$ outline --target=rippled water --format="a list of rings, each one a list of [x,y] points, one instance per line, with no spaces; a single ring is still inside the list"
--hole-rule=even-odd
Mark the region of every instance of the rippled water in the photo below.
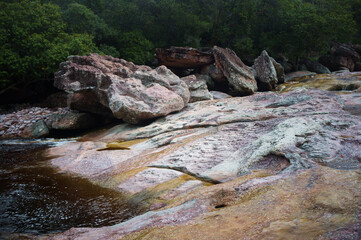
[[[47,164],[47,159],[43,158],[42,151],[52,144],[59,144],[59,142],[54,143],[46,142],[34,142],[0,141],[0,239],[2,234],[15,233],[43,234],[57,232],[66,230],[72,227],[96,227],[110,225],[123,221],[141,213],[141,207],[127,199],[119,193],[114,191],[97,186],[84,179],[60,173]]]

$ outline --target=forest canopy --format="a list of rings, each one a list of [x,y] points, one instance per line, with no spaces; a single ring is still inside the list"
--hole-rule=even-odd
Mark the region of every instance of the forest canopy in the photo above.
[[[330,41],[361,43],[361,0],[216,0],[212,1],[200,0],[33,0],[0,0],[0,95],[12,88],[24,88],[33,82],[44,81],[51,81],[59,63],[66,60],[69,55],[83,55],[92,52],[120,57],[138,64],[148,64],[152,61],[155,48],[166,48],[171,46],[210,47],[214,45],[231,48],[243,59],[253,59],[265,48],[273,56],[284,56],[295,61],[301,58],[315,58],[327,51]]]

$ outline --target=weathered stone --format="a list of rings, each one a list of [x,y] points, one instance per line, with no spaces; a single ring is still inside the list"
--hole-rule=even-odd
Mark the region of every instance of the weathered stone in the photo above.
[[[213,50],[215,61],[217,68],[221,70],[223,74],[227,79],[229,84],[234,88],[235,92],[242,95],[247,95],[252,94],[257,91],[257,83],[251,71],[250,67],[246,66],[237,55],[233,51],[229,49],[225,49],[215,46]]]
[[[97,116],[92,114],[86,113],[66,113],[64,114],[56,114],[52,115],[49,121],[49,125],[52,129],[61,130],[76,130],[87,129],[92,128],[98,125],[100,121]]]
[[[319,74],[329,74],[331,73],[329,69],[321,64],[317,62],[307,59],[304,61],[306,66],[309,71],[318,73]]]
[[[190,98],[189,103],[193,102],[207,100],[212,100],[213,98],[211,94],[209,92],[207,86],[206,81],[200,78],[198,78],[194,75],[192,75],[185,77],[181,78],[187,85],[189,89],[190,93]]]
[[[253,68],[254,68],[256,73],[255,77],[257,81],[258,87],[259,90],[263,91],[267,91],[275,88],[276,84],[278,83],[277,74],[276,70],[272,61],[267,52],[267,51],[263,50],[260,56],[255,60]]]
[[[211,49],[203,50],[205,51],[192,48],[184,47],[172,47],[169,49],[159,49],[161,48],[156,49],[156,53],[155,57],[158,65],[164,65],[168,67],[179,68],[183,69],[196,68],[211,64],[215,61],[214,60]]]
[[[351,71],[353,71],[355,67],[355,63],[359,61],[360,59],[360,54],[354,48],[358,49],[356,44],[355,47],[351,44],[347,44],[333,43],[332,42],[331,47],[329,54],[321,56],[319,59],[319,62],[330,69],[332,71],[336,71],[341,69],[339,68],[345,67],[349,69]]]
[[[206,66],[202,68],[201,73],[207,75],[211,77],[213,81],[220,83],[226,83],[227,81],[227,80],[223,74],[222,71],[217,68],[215,64],[209,64],[211,65],[206,65]]]
[[[68,105],[70,109],[76,109],[83,112],[87,112],[108,116],[113,116],[112,111],[108,108],[101,104],[100,101],[99,97],[94,91],[90,90],[82,90],[84,91],[79,91],[71,94],[70,93],[67,101],[67,105]]]
[[[106,56],[102,56],[95,54],[91,54],[87,56],[71,56],[68,61],[60,64],[60,70],[55,75],[54,86],[60,89],[73,92],[92,91],[99,99],[93,98],[95,106],[89,106],[89,102],[82,106],[75,104],[72,105],[90,111],[94,109],[94,113],[99,113],[99,102],[106,108],[110,109],[114,117],[118,118],[131,123],[137,123],[143,120],[164,116],[172,112],[180,110],[185,107],[189,100],[189,93],[187,85],[182,81],[168,69],[163,66],[159,67],[154,70],[146,66],[138,66],[124,60]]]
[[[213,99],[220,99],[231,98],[232,96],[222,92],[214,91],[210,91],[210,93],[213,97]]]
[[[37,122],[31,125],[31,126],[24,130],[23,136],[25,137],[36,138],[40,138],[47,137],[49,134],[49,129],[45,122],[42,120],[41,120]]]
[[[275,69],[277,74],[278,84],[284,83],[285,79],[285,74],[284,67],[273,58],[271,56],[270,58]]]

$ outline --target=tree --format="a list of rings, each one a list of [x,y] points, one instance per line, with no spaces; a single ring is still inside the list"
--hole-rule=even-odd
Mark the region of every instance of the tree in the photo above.
[[[109,38],[112,33],[112,31],[108,26],[103,19],[98,16],[89,8],[81,4],[76,3],[72,3],[68,5],[62,14],[63,18],[67,24],[67,33],[86,33],[94,36],[97,43],[100,44],[105,42]]]
[[[62,19],[59,6],[51,4],[42,4],[38,1],[22,1],[13,3],[0,2],[0,27],[1,31],[0,44],[0,68],[1,86],[0,95],[11,89],[20,88],[24,89],[32,83],[42,81],[51,81],[53,78],[53,74],[57,69],[60,62],[65,61],[69,55],[79,54],[83,55],[97,50],[91,35],[85,34],[68,34],[64,32],[66,26]]]

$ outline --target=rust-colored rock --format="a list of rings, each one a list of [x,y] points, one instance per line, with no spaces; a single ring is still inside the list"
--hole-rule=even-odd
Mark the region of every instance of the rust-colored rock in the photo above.
[[[172,47],[169,49],[162,49],[160,48],[156,49],[156,58],[158,62],[158,65],[164,65],[168,67],[175,68],[187,69],[192,68],[198,68],[206,65],[213,64],[214,60],[211,50],[204,50],[204,51],[193,48],[185,47]]]

